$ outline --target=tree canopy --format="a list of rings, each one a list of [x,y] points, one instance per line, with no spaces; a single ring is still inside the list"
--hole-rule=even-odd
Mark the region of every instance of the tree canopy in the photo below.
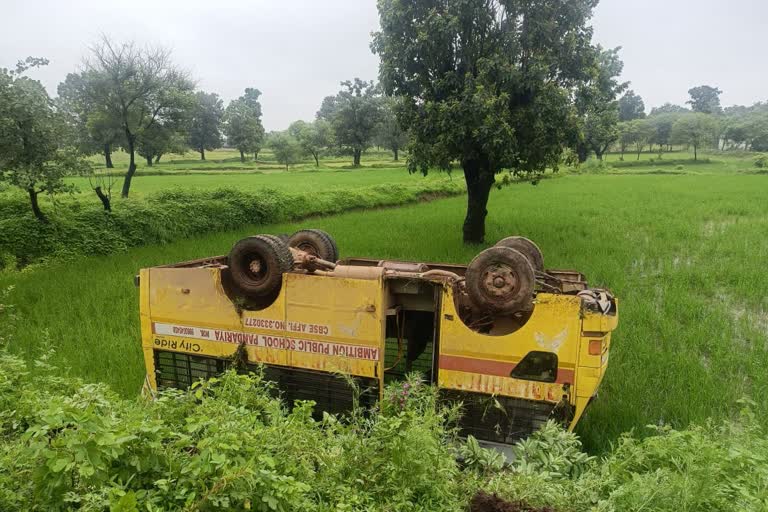
[[[373,82],[355,78],[354,80],[341,82],[342,89],[334,96],[329,96],[324,99],[320,109],[317,114],[317,118],[328,122],[333,130],[335,143],[342,152],[353,155],[353,166],[358,167],[361,161],[361,154],[372,145],[374,135],[381,116],[381,98],[379,90]]]
[[[85,62],[85,70],[87,94],[92,102],[112,121],[118,122],[124,135],[123,143],[129,155],[129,166],[122,186],[122,197],[128,196],[132,179],[136,171],[135,156],[136,144],[139,137],[156,123],[172,123],[184,116],[189,109],[194,83],[172,62],[170,51],[162,48],[140,47],[133,42],[115,43],[105,36],[91,48],[91,57]]]
[[[485,234],[486,205],[495,174],[505,169],[518,173],[538,173],[558,166],[566,147],[575,147],[579,139],[579,123],[571,93],[589,78],[599,54],[592,44],[592,29],[587,25],[597,0],[543,0],[535,3],[525,0],[488,0],[484,1],[446,0],[438,3],[413,0],[378,0],[381,31],[374,35],[372,49],[381,57],[380,76],[386,94],[400,97],[403,105],[399,112],[400,124],[408,127],[412,135],[408,162],[409,170],[426,172],[431,167],[450,169],[453,161],[459,161],[463,169],[468,191],[468,207],[463,229],[465,242],[482,242]]]
[[[72,152],[62,147],[66,139],[64,118],[55,111],[52,101],[41,83],[24,75],[29,68],[46,65],[48,60],[30,57],[18,63],[15,70],[0,69],[0,180],[8,183],[25,191],[29,197],[32,210],[38,221],[47,222],[47,218],[40,209],[38,201],[39,193],[55,194],[73,189],[62,178],[78,169],[81,163]]]
[[[409,139],[407,132],[403,130],[396,116],[397,104],[397,100],[393,98],[384,98],[381,111],[381,119],[376,129],[375,142],[377,145],[392,151],[394,161],[399,161],[399,153],[407,144]]]
[[[722,108],[720,104],[720,100],[719,96],[723,92],[719,89],[708,85],[703,85],[689,89],[690,100],[685,103],[691,105],[691,109],[695,112],[710,114],[718,114],[722,112]]]
[[[289,166],[298,162],[301,155],[301,148],[298,141],[287,131],[282,132],[273,132],[269,134],[267,141],[274,154],[275,158],[279,163],[284,164],[288,171]]]
[[[241,162],[245,162],[245,155],[258,152],[263,143],[265,132],[261,121],[262,113],[261,105],[258,99],[261,93],[258,89],[247,88],[244,95],[230,102],[224,113],[224,131],[229,145],[235,148],[240,152]]]
[[[189,140],[192,147],[200,153],[201,160],[205,160],[205,151],[217,149],[223,145],[223,139],[221,131],[224,112],[223,102],[216,93],[207,93],[203,91],[198,91],[195,95],[195,102],[191,112],[191,118],[189,132]]]
[[[100,153],[104,155],[106,168],[114,168],[110,155],[122,141],[124,135],[118,118],[110,115],[102,106],[96,102],[89,89],[89,77],[86,72],[68,74],[65,80],[58,85],[56,105],[71,127],[75,136],[73,143],[81,153],[88,155]]]
[[[616,98],[629,84],[617,80],[623,69],[623,64],[618,55],[620,48],[605,50],[598,46],[599,56],[595,61],[588,80],[584,81],[577,91],[576,96],[576,107],[582,124],[581,131],[581,139],[577,147],[577,154],[580,162],[586,161],[589,151],[593,151],[599,160],[609,148],[619,138],[619,132],[617,126],[619,119],[619,108]]]
[[[641,119],[645,117],[645,106],[642,98],[633,91],[629,89],[619,101],[619,120],[623,122],[637,119]]]
[[[708,145],[712,142],[717,129],[717,120],[710,115],[698,112],[681,116],[674,124],[672,128],[672,140],[677,143],[690,145],[694,151],[694,159],[697,160],[698,152],[700,148]]]
[[[311,123],[300,120],[292,123],[288,129],[288,133],[295,138],[304,153],[312,156],[315,161],[317,167],[319,167],[319,157],[323,151],[333,145],[333,137],[331,125],[323,119],[318,119]]]

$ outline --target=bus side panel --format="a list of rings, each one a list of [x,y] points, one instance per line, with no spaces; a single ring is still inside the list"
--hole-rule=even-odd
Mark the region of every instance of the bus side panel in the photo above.
[[[568,388],[574,384],[575,373],[581,329],[580,310],[580,298],[563,295],[539,294],[533,314],[526,324],[509,335],[493,336],[477,333],[462,323],[455,308],[451,288],[446,288],[442,302],[442,312],[440,320],[441,342],[439,353],[439,386],[445,388],[495,394],[533,400],[560,401]],[[558,359],[557,373],[554,383],[534,382],[510,377],[511,371],[530,351],[555,353]]]
[[[316,345],[304,345],[290,352],[290,365],[294,367],[346,373],[366,377],[380,378],[382,374],[386,306],[381,279],[364,279],[336,278],[314,275],[289,273],[285,275],[286,303],[286,335],[296,340],[319,341]]]

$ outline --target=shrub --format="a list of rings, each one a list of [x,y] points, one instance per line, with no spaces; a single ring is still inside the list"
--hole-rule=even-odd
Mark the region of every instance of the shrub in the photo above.
[[[259,372],[242,376],[233,372],[195,385],[189,391],[167,390],[154,401],[122,400],[103,385],[83,383],[49,364],[50,355],[40,359],[33,370],[19,359],[0,350],[0,510],[131,510],[378,511],[463,511],[477,491],[491,492],[511,501],[572,511],[678,510],[765,510],[768,502],[765,484],[768,479],[768,439],[748,403],[737,421],[678,429],[650,426],[652,435],[644,439],[624,435],[614,450],[599,460],[583,453],[578,438],[552,423],[513,448],[517,457],[510,467],[502,468],[495,453],[483,449],[470,439],[456,450],[475,458],[460,469],[454,459],[456,409],[440,406],[435,389],[416,378],[388,386],[377,411],[357,410],[345,418],[327,414],[315,420],[311,402],[297,402],[291,410],[272,395],[270,385]]]
[[[756,156],[754,163],[755,166],[761,169],[766,168],[768,168],[768,155],[761,155],[757,157]]]
[[[206,233],[287,220],[295,220],[312,215],[338,213],[352,209],[397,205],[420,200],[424,195],[439,196],[455,195],[464,192],[463,184],[457,181],[426,181],[416,186],[397,184],[294,194],[265,189],[258,192],[246,192],[231,188],[208,190],[169,189],[137,200],[131,199],[115,202],[113,213],[108,213],[92,202],[84,203],[78,198],[60,201],[50,216],[51,223],[41,224],[30,212],[25,199],[19,195],[5,195],[0,202],[0,254],[0,268],[25,266],[33,263],[82,255],[104,255],[143,245],[169,242],[177,239]]]

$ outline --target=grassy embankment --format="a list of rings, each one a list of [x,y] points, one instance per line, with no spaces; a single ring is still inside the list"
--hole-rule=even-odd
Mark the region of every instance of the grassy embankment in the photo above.
[[[547,266],[579,269],[588,275],[593,285],[610,287],[622,300],[621,322],[615,338],[610,367],[599,398],[578,429],[590,450],[604,450],[622,432],[656,422],[680,426],[709,417],[721,418],[732,414],[741,396],[762,397],[768,390],[768,374],[763,370],[768,359],[768,304],[765,299],[768,277],[762,267],[768,252],[768,207],[765,202],[768,184],[764,176],[736,175],[714,164],[699,164],[706,171],[696,175],[648,176],[585,175],[545,181],[536,187],[521,183],[492,193],[487,239],[490,243],[509,234],[523,234],[535,240],[543,250]],[[131,278],[138,268],[227,252],[233,241],[255,232],[288,232],[306,226],[323,228],[337,237],[343,257],[349,255],[441,261],[467,262],[481,249],[462,246],[460,236],[464,197],[393,209],[350,213],[299,223],[242,228],[165,245],[146,246],[104,258],[93,257],[2,276],[0,285],[16,285],[9,302],[16,304],[21,318],[11,350],[33,360],[50,348],[76,374],[92,381],[105,381],[127,396],[137,393],[144,368],[139,351],[137,296]],[[768,402],[757,404],[758,417],[767,418]]]

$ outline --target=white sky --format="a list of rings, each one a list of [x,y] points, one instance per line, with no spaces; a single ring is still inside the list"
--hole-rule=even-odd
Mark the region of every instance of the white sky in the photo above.
[[[370,80],[377,78],[378,58],[369,51],[370,33],[379,27],[375,0],[114,0],[0,0],[0,11],[3,15],[0,37],[0,66],[9,67],[28,55],[46,57],[52,64],[35,74],[54,96],[57,84],[80,65],[89,44],[103,32],[120,41],[129,39],[171,47],[177,63],[191,72],[202,89],[220,94],[226,102],[240,95],[246,86],[261,89],[266,130],[285,129],[294,119],[312,120],[324,96],[337,92],[340,81],[357,77]],[[625,63],[624,78],[644,100],[647,108],[667,102],[685,103],[689,87],[705,84],[721,87],[723,105],[746,104],[768,100],[768,0],[602,0],[593,20],[596,41],[607,47],[622,46],[621,56]]]

